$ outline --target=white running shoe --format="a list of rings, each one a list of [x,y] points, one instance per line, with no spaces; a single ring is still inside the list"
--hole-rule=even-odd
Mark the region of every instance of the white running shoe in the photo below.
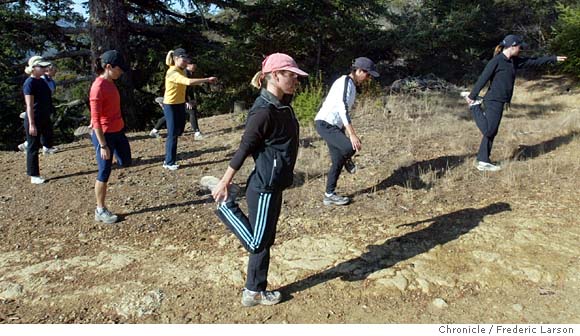
[[[23,152],[26,152],[27,150],[27,146],[28,144],[26,140],[25,142],[18,145],[18,149]]]
[[[174,171],[178,169],[179,167],[179,165],[177,164],[170,165],[163,163],[163,168],[169,170]]]
[[[469,107],[482,104],[483,100],[483,97],[477,96],[473,103],[469,103]],[[467,91],[462,91],[461,93],[460,91],[460,96],[466,99],[466,101],[469,95],[471,93]]]
[[[55,153],[59,150],[58,149],[57,147],[52,147],[50,148],[43,146],[42,151],[43,154],[46,155],[50,155]]]
[[[480,171],[497,171],[501,170],[501,167],[500,166],[485,162],[481,161],[477,161],[477,163],[476,168]]]
[[[211,192],[213,193],[220,180],[216,177],[212,176],[203,176],[200,180],[200,184]],[[223,202],[225,203],[235,201],[241,189],[236,183],[232,183],[228,185],[228,198]]]
[[[203,140],[204,136],[203,135],[200,131],[198,131],[194,133],[194,140]]]
[[[156,129],[152,129],[149,134],[150,137],[156,138],[160,138],[160,135],[158,130]]]
[[[45,181],[45,179],[39,176],[31,176],[31,183],[34,184],[43,184]]]

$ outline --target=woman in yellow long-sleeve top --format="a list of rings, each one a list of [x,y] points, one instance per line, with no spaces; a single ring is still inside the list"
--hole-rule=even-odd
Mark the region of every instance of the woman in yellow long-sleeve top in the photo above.
[[[168,52],[166,59],[166,63],[169,67],[165,79],[165,90],[163,102],[164,115],[166,119],[167,126],[166,153],[163,168],[170,170],[175,170],[180,167],[176,163],[177,146],[178,138],[183,132],[185,126],[186,116],[185,106],[186,98],[186,87],[192,85],[197,85],[205,83],[216,83],[217,77],[199,78],[188,78],[185,74],[185,68],[190,61],[190,57],[184,49],[179,48]]]

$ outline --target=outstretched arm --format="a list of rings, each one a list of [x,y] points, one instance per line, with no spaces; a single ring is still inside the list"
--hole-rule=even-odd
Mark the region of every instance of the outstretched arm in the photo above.
[[[518,69],[541,66],[548,64],[553,64],[557,62],[561,62],[566,60],[568,58],[565,56],[560,56],[550,55],[552,56],[534,57],[518,57],[518,61],[516,65]]]

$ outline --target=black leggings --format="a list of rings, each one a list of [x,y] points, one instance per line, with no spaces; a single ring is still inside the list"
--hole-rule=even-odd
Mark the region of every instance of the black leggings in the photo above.
[[[504,103],[496,101],[486,100],[484,102],[484,108],[482,109],[481,105],[475,105],[469,108],[471,111],[477,126],[483,135],[482,138],[476,160],[484,162],[491,163],[490,158],[491,151],[494,139],[498,132],[503,113]]]
[[[196,132],[200,132],[197,117],[198,110],[195,108],[192,109],[186,109],[190,116],[190,122],[195,133]],[[165,125],[166,121],[165,117],[161,117],[156,123],[154,127],[154,128],[158,130],[162,129]]]
[[[324,121],[318,120],[316,122],[316,129],[319,134],[327,143],[332,163],[328,173],[326,188],[326,193],[331,194],[335,192],[337,182],[346,161],[354,155],[356,151],[352,148],[352,144],[348,137],[345,135],[344,130],[339,128]]]

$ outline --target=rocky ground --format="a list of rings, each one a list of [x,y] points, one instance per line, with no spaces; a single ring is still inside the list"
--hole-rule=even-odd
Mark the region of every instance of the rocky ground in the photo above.
[[[286,300],[273,307],[242,308],[240,304],[247,254],[213,214],[214,204],[197,182],[202,175],[222,175],[242,133],[239,114],[201,119],[205,140],[195,142],[190,131],[179,140],[180,169],[172,173],[161,168],[165,144],[142,133],[129,134],[136,165],[126,169],[114,169],[109,186],[108,206],[123,219],[113,226],[93,222],[95,165],[92,147],[87,139],[60,146],[61,152],[40,158],[41,173],[49,180],[45,185],[31,185],[25,175],[25,157],[19,152],[0,152],[0,174],[4,187],[0,194],[0,323],[492,323],[580,323],[580,224],[580,142],[579,93],[562,77],[547,77],[519,84],[511,110],[507,111],[494,148],[494,156],[505,168],[499,173],[481,173],[472,166],[480,135],[457,94],[391,95],[378,99],[361,99],[353,119],[363,142],[363,151],[356,158],[358,173],[340,177],[339,190],[353,197],[353,203],[344,207],[324,207],[321,199],[329,159],[324,144],[310,127],[303,127],[295,185],[286,192],[271,264],[270,288],[281,288]],[[252,165],[249,159],[235,180],[242,185]]]

